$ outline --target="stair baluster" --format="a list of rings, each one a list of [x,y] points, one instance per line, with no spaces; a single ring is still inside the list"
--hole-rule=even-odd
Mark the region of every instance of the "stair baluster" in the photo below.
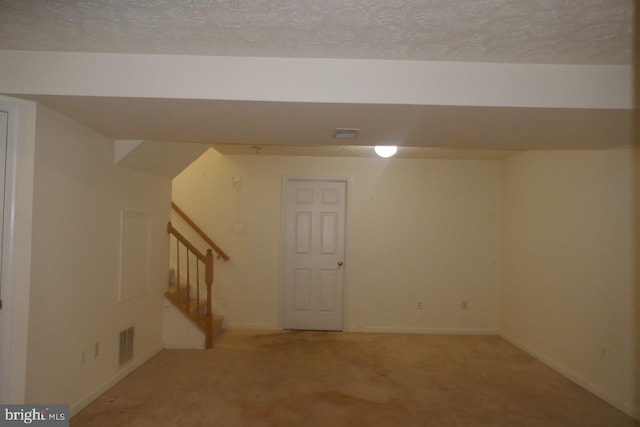
[[[176,238],[177,242],[177,251],[178,259],[177,263],[178,277],[176,288],[175,297],[169,291],[165,295],[189,318],[205,333],[205,348],[211,348],[213,344],[213,330],[212,297],[211,290],[213,282],[213,256],[211,248],[204,254],[200,251],[180,233],[169,222],[167,226],[168,233]],[[179,257],[181,244],[186,250],[186,266],[187,270],[186,277],[186,302],[182,304],[182,293],[180,281],[180,264]],[[205,283],[207,288],[206,313],[203,320],[201,311],[199,281],[200,263],[204,264],[205,270]],[[190,299],[191,276],[190,257],[191,253],[195,259],[197,279],[196,280],[196,303],[195,314],[191,312]]]
[[[187,247],[186,254],[186,267],[187,271],[186,288],[186,309],[189,313],[191,309],[190,304],[191,299],[190,290],[190,276],[189,255],[189,250]]]
[[[213,327],[212,304],[212,298],[211,293],[213,281],[213,258],[212,249],[207,250],[205,265],[205,283],[207,287],[207,298],[206,302],[207,306],[206,322],[207,330],[205,341],[205,348],[211,348],[213,344]]]
[[[172,202],[171,207],[212,249],[208,249],[205,255],[172,226],[170,221],[167,226],[168,233],[176,238],[177,274],[175,298],[170,291],[164,293],[193,323],[205,333],[205,348],[212,348],[214,330],[222,324],[222,316],[213,316],[212,307],[213,259],[213,251],[215,251],[218,259],[228,261],[230,257],[216,245],[210,237],[199,227],[195,223],[185,212]],[[187,270],[186,291],[186,302],[182,303],[183,293],[180,282],[180,244],[186,248],[186,266]],[[192,310],[190,293],[191,287],[191,280],[190,254],[194,254],[196,265],[195,310]],[[201,304],[200,285],[200,263],[204,264],[204,282],[207,288],[205,305]]]
[[[200,263],[197,262],[196,265],[196,307],[197,305],[196,316],[197,320],[200,320],[201,315],[200,308],[201,307],[200,300],[200,278],[199,267]]]

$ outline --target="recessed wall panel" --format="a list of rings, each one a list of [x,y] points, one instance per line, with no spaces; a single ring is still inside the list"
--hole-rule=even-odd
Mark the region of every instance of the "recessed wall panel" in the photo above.
[[[121,235],[120,258],[119,299],[121,301],[147,293],[149,285],[149,266],[150,244],[150,220],[148,214],[122,211],[121,216]]]

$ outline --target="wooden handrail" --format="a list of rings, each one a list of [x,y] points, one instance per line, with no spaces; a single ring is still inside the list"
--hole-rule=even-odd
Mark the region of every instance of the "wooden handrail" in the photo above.
[[[223,260],[228,261],[230,258],[221,248],[216,245],[210,237],[199,227],[195,223],[182,209],[175,204],[175,202],[171,202],[171,206],[176,213],[181,216],[206,243],[217,253],[218,257],[222,258]]]
[[[176,239],[186,247],[199,259],[204,262],[206,262],[206,256],[201,252],[190,242],[180,233],[173,227],[171,222],[168,222],[167,227],[168,232],[176,237]]]

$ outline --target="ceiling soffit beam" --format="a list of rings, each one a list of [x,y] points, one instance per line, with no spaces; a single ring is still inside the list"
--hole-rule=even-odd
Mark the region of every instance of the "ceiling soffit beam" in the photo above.
[[[136,170],[171,179],[176,176],[192,163],[206,151],[210,148],[210,145],[198,143],[186,143],[166,141],[132,140],[114,140],[114,164]]]
[[[632,109],[632,67],[624,65],[561,65],[367,60],[287,58],[227,57],[44,52],[18,51],[0,51],[0,63],[4,64],[0,78],[0,93],[19,95],[58,95],[184,99],[239,100],[293,102],[312,102],[509,107]]]
[[[118,164],[122,160],[126,158],[136,147],[143,143],[143,140],[114,140],[114,164]]]

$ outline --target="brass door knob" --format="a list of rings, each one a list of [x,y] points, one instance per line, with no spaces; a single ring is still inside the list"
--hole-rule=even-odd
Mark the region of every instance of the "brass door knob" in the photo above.
[[[343,265],[343,261],[341,260],[337,262],[338,267],[339,266],[342,266]]]

